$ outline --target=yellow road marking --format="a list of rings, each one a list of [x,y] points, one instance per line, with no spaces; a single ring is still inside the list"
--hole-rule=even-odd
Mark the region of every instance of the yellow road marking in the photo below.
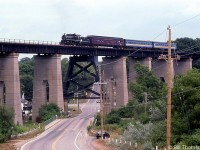
[[[60,137],[59,135],[53,143],[52,146],[52,150],[56,150],[56,144],[62,137],[67,130],[65,130],[61,133],[63,134],[60,134]]]

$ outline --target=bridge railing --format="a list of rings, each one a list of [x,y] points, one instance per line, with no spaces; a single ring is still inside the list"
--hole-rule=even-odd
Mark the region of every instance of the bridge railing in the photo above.
[[[34,40],[30,40],[16,39],[12,39],[0,38],[0,42],[5,43],[15,43],[30,44],[34,44],[49,45],[59,45],[59,42],[51,41],[44,41]]]

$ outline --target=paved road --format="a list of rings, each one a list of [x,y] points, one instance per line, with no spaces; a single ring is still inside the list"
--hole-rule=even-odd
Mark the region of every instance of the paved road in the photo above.
[[[94,138],[87,135],[87,127],[94,116],[99,109],[99,103],[96,103],[96,100],[87,100],[89,101],[81,106],[82,113],[78,116],[73,118],[65,119],[61,120],[61,121],[51,128],[47,130],[36,138],[31,141],[23,146],[21,149],[24,150],[93,150],[92,145],[91,147],[91,142]]]

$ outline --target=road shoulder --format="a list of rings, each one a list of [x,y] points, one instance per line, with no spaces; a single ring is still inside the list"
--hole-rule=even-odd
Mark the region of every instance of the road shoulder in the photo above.
[[[94,140],[93,140],[91,144],[95,150],[114,150],[114,148],[110,147],[105,144],[105,141],[99,140],[100,139],[96,139]]]

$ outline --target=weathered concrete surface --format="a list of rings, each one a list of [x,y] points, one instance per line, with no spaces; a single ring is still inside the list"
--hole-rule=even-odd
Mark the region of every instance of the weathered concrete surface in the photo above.
[[[146,66],[150,71],[152,68],[152,58],[150,57],[146,57],[148,58],[140,58],[142,59],[134,58],[129,58],[128,64],[129,72],[128,76],[128,80],[129,84],[131,82],[135,82],[136,80],[136,74],[135,67],[135,63],[139,62],[141,65]]]
[[[166,60],[154,60],[152,64],[152,69],[155,74],[159,79],[164,80],[167,84],[168,76],[168,64]],[[173,81],[174,78],[174,68],[173,61],[172,59],[171,68],[171,77]]]
[[[33,121],[35,121],[37,116],[38,116],[38,111],[41,106],[49,103],[53,103],[57,104],[64,112],[63,90],[62,84],[61,65],[60,55],[39,55],[34,57],[35,61],[34,72],[33,91]],[[47,99],[47,94],[46,85],[48,81],[49,87],[49,99]]]
[[[19,73],[18,54],[14,53],[9,53],[11,54],[0,55],[0,93],[1,105],[5,104],[6,107],[14,110],[14,120],[15,124],[22,124],[22,118],[21,101],[20,84]],[[3,83],[5,86],[5,102],[4,104],[3,95]]]
[[[192,69],[192,59],[190,58],[185,59],[175,60],[173,61],[174,65],[174,71],[175,75],[181,75],[185,74],[190,70]]]
[[[137,59],[139,58],[132,58],[130,57],[128,61],[128,66],[129,70],[128,75],[128,83],[134,82],[132,83],[136,82],[136,78],[135,63],[136,63],[138,62],[144,66],[146,66],[150,71],[152,68],[152,59],[151,57],[143,58]],[[129,100],[133,98],[134,96],[130,91],[129,94]]]
[[[106,65],[102,65],[103,71],[103,77],[105,82],[106,80],[107,84],[107,92],[110,103],[107,109],[109,109],[109,110],[113,108],[123,106],[127,104],[128,102],[128,91],[127,78],[126,63],[126,59],[125,57],[117,58],[110,57],[106,57],[104,58],[103,59],[103,64],[107,64]]]

